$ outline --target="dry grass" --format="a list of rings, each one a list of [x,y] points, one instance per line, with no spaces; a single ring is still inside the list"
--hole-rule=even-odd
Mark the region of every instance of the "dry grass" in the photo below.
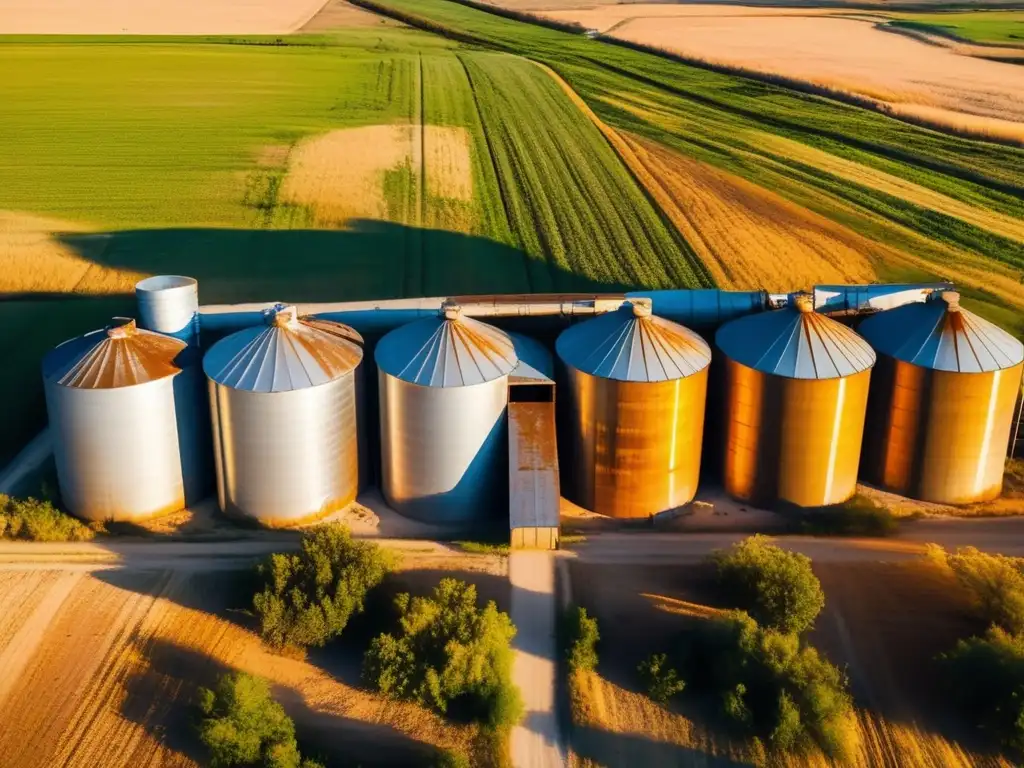
[[[328,0],[321,9],[299,30],[305,33],[323,32],[339,29],[385,26],[403,26],[398,22],[370,12],[343,0]]]
[[[48,766],[196,766],[204,762],[204,754],[194,737],[192,699],[198,685],[208,685],[225,670],[238,669],[270,679],[276,696],[293,718],[310,754],[340,752],[355,761],[418,762],[431,746],[468,751],[476,731],[471,727],[453,725],[413,704],[386,701],[348,682],[359,672],[357,662],[337,669],[270,653],[248,627],[246,616],[226,611],[233,578],[222,574],[109,571],[95,573],[29,570],[0,572],[0,658],[4,671],[0,683],[0,767],[29,768]],[[419,563],[409,578],[425,590],[447,573]],[[322,660],[339,658],[336,650]]]
[[[178,35],[201,34],[283,34],[299,29],[324,6],[324,0],[180,0],[171,4],[160,0],[97,0],[87,3],[70,0],[5,0],[0,11],[0,34],[157,34]]]
[[[47,293],[83,293],[96,294],[130,292],[135,283],[147,275],[129,270],[118,270],[96,264],[78,254],[74,249],[60,242],[57,236],[62,233],[76,233],[86,231],[82,225],[16,212],[0,211],[0,294]],[[102,242],[98,240],[95,245],[102,249]]]
[[[952,48],[934,45],[876,28],[876,19],[835,16],[835,11],[807,10],[738,9],[694,6],[685,7],[637,4],[621,8],[554,12],[545,15],[607,31],[616,37],[715,64],[792,79],[835,92],[871,99],[895,114],[945,128],[1003,140],[1024,142],[1024,104],[1018,96],[1024,91],[1024,70],[1011,64],[960,55]]]

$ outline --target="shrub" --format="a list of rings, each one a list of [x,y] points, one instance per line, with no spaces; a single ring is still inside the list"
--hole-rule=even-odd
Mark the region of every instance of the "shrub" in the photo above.
[[[852,704],[845,676],[811,647],[801,643],[798,636],[762,627],[746,613],[737,611],[709,623],[702,632],[694,633],[688,655],[691,676],[721,697],[724,716],[752,735],[766,739],[778,751],[804,751],[815,744],[832,758],[840,760],[850,752],[852,735]]]
[[[959,548],[955,554],[947,553],[942,547],[933,544],[928,546],[927,555],[931,560],[950,569],[959,581],[971,594],[986,622],[994,623],[1012,633],[1024,632],[1024,559],[984,553],[973,547]]]
[[[302,760],[296,742],[293,723],[279,704],[272,699],[267,681],[241,672],[223,676],[214,690],[203,688],[199,691],[200,709],[204,716],[199,725],[200,738],[210,751],[212,768],[239,765],[261,765],[267,768],[322,768],[319,763],[309,759]]]
[[[600,638],[597,619],[588,615],[586,609],[582,607],[573,607],[567,612],[565,620],[566,655],[567,663],[570,671],[584,670],[593,671],[597,666],[599,661],[596,646]]]
[[[664,704],[685,689],[685,682],[679,678],[677,671],[668,664],[667,654],[662,653],[652,655],[638,665],[638,672],[648,691],[649,698],[660,704]]]
[[[437,756],[431,764],[431,768],[471,768],[471,764],[468,758],[461,753],[453,750],[442,750]]]
[[[511,681],[512,655],[510,643],[516,632],[507,614],[500,612],[492,600],[482,609],[478,607],[475,586],[449,578],[443,579],[430,597],[412,597],[405,593],[396,597],[396,607],[400,616],[398,631],[379,635],[373,640],[364,660],[364,677],[371,686],[389,697],[410,699],[446,714],[454,701],[462,705],[469,716],[494,728],[512,726],[521,716],[522,706],[518,690]]]
[[[94,534],[88,526],[55,508],[52,503],[31,498],[25,499],[16,499],[0,494],[0,538],[20,539],[44,542],[64,542],[90,540]]]
[[[864,496],[858,495],[842,504],[812,509],[804,509],[797,512],[796,527],[799,532],[810,535],[825,536],[849,536],[882,537],[891,535],[896,531],[897,525],[896,519],[888,508]]]
[[[1004,746],[1024,752],[1024,634],[1012,634],[999,627],[991,627],[985,636],[959,641],[955,648],[940,658],[947,672],[947,681],[960,707],[978,726],[992,734]]]
[[[714,556],[720,582],[742,609],[748,611],[757,621],[783,633],[800,633],[810,628],[824,605],[824,597],[819,581],[812,571],[810,559],[804,555],[784,550],[769,543],[768,537],[757,535],[743,540],[727,551],[719,552]]]
[[[263,580],[262,590],[254,596],[253,605],[260,620],[263,639],[276,648],[321,646],[342,633],[352,616],[363,611],[368,592],[379,584],[394,565],[392,556],[375,544],[353,540],[347,528],[339,524],[329,524],[314,529],[303,535],[300,552],[296,554],[274,554],[257,568]]]

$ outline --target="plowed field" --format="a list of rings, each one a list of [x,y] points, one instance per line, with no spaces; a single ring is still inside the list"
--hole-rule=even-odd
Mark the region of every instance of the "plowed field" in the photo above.
[[[382,700],[358,686],[358,657],[332,649],[312,653],[307,661],[268,653],[250,627],[251,618],[237,609],[239,576],[229,572],[105,570],[91,573],[41,570],[2,570],[0,578],[0,740],[0,764],[3,768],[197,766],[207,761],[194,736],[192,702],[198,685],[209,685],[225,670],[238,669],[269,678],[276,696],[294,719],[305,752],[370,764],[421,765],[439,747],[468,748],[473,729],[449,724],[415,706]],[[457,566],[471,572],[453,574],[476,582],[483,598],[497,598],[507,610],[507,586],[500,559],[459,557]],[[401,576],[413,590],[426,590],[450,572],[422,562]]]

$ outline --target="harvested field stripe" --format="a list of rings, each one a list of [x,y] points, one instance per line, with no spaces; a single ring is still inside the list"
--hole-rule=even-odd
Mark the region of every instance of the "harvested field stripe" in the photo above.
[[[19,679],[22,672],[32,661],[37,648],[43,641],[53,619],[82,578],[83,573],[63,573],[51,583],[43,598],[5,646],[0,654],[0,700],[0,707]]]

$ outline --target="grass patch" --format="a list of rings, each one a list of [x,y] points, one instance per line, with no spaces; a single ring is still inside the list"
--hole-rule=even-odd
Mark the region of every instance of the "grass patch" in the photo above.
[[[1024,12],[1016,11],[976,11],[935,14],[901,14],[899,19],[888,22],[888,26],[939,35],[962,41],[994,45],[1024,46]]]
[[[491,555],[508,555],[511,550],[510,545],[504,542],[465,540],[452,542],[465,552],[472,554]]]
[[[55,508],[51,502],[38,500],[34,498],[15,499],[0,493],[0,538],[44,542],[63,542],[86,541],[92,539],[94,535],[93,529],[71,516]]]
[[[841,504],[810,509],[804,508],[796,508],[779,510],[791,521],[795,532],[808,535],[821,536],[885,537],[894,534],[899,526],[895,517],[887,507],[865,496],[859,494]]]

